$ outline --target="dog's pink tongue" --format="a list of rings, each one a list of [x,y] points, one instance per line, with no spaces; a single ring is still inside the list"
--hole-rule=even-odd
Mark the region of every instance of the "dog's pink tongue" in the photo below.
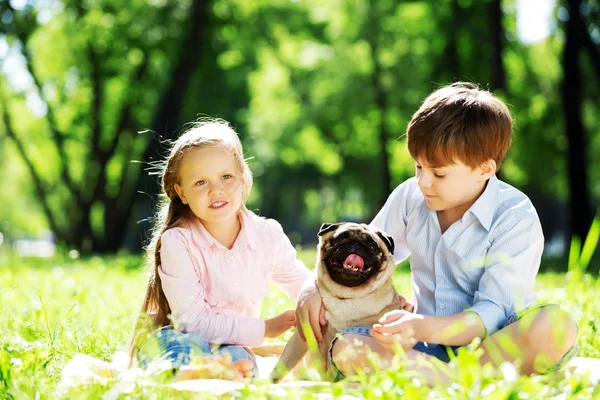
[[[351,266],[356,267],[361,270],[363,269],[364,265],[364,260],[359,255],[355,254],[351,254],[349,255],[348,255],[344,263]]]

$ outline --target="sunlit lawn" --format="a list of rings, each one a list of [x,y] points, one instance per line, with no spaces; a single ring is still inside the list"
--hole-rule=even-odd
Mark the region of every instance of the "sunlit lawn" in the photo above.
[[[0,398],[54,398],[62,396],[56,390],[64,365],[77,353],[84,353],[108,361],[116,351],[125,347],[131,331],[132,323],[140,307],[146,280],[139,256],[125,256],[76,260],[58,257],[51,260],[19,259],[0,253],[0,303],[2,310],[0,329]],[[532,378],[514,378],[510,372],[479,368],[474,353],[462,354],[454,361],[459,372],[453,385],[430,390],[400,371],[389,371],[362,377],[351,393],[366,398],[425,398],[548,398],[564,393],[575,398],[592,398],[600,396],[600,389],[593,393],[590,385],[585,377],[576,376],[566,377],[564,373]],[[600,323],[600,303],[597,299],[599,280],[592,276],[573,273],[567,276],[553,273],[539,275],[537,287],[542,301],[561,304],[575,315],[580,325],[579,356],[600,357],[600,340],[596,334]],[[274,286],[263,304],[263,316],[268,317],[293,307],[293,303]],[[159,398],[191,395],[176,391],[164,385],[137,387],[130,398]],[[400,268],[395,277],[396,287],[403,293],[410,297],[410,281],[406,268]],[[78,395],[84,398],[99,398],[108,388],[95,385],[81,388]],[[314,264],[314,251],[301,251],[300,256],[308,266]],[[270,392],[259,387],[255,392],[242,391],[241,395],[256,396],[268,396]],[[333,396],[340,395],[349,388],[336,383],[331,392]]]

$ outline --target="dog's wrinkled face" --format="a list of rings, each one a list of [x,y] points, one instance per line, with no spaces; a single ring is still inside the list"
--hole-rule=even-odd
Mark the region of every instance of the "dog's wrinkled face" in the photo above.
[[[393,241],[391,237],[365,224],[346,223],[338,224],[323,224],[319,233],[320,239],[320,259],[322,266],[326,268],[329,276],[336,283],[343,286],[353,288],[365,283],[379,274],[382,270],[387,268],[393,251]]]

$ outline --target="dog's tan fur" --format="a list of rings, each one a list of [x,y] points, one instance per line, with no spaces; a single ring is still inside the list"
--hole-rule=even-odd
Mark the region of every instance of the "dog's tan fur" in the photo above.
[[[315,268],[316,276],[316,285],[322,298],[327,324],[322,327],[323,339],[313,357],[318,357],[318,364],[324,366],[325,372],[329,374],[328,352],[332,341],[339,332],[349,327],[362,326],[371,326],[375,323],[387,312],[401,308],[400,301],[392,283],[392,277],[395,267],[391,253],[375,229],[364,224],[346,223],[341,225],[334,230],[319,237],[318,254]],[[366,282],[355,287],[349,287],[338,284],[330,276],[324,261],[322,261],[323,255],[331,246],[331,238],[344,231],[350,231],[352,235],[369,235],[375,240],[381,252],[378,260],[381,264],[380,271],[369,278]],[[296,331],[286,346],[281,357],[271,375],[271,379],[276,382],[281,380],[304,356],[308,350],[307,345]]]

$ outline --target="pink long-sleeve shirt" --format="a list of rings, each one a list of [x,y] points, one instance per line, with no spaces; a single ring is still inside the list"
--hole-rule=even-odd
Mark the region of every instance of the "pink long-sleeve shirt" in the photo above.
[[[261,301],[267,293],[271,281],[275,282],[290,299],[296,300],[303,284],[313,274],[302,262],[296,259],[296,252],[277,220],[261,218],[251,212],[240,217],[241,229],[232,249],[228,249],[215,240],[197,218],[181,227],[169,229],[162,235],[160,255],[161,263],[158,270],[164,292],[177,327],[184,332],[199,334],[211,343],[260,346],[264,338],[265,322],[260,319]]]

